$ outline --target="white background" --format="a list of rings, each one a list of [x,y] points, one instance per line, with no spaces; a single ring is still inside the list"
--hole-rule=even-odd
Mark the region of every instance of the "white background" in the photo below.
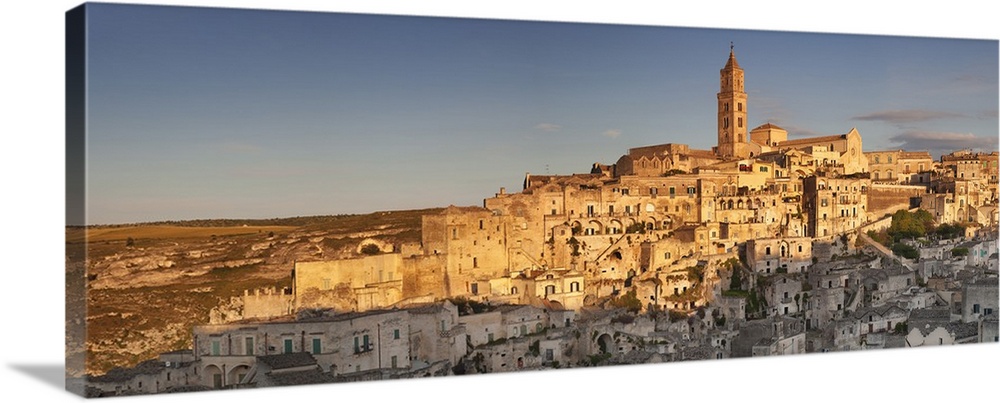
[[[207,402],[221,398],[257,402],[281,400],[369,402],[394,399],[491,402],[534,401],[549,399],[591,401],[633,400],[654,401],[774,400],[838,401],[900,399],[960,401],[975,398],[996,402],[1000,344],[859,353],[819,354],[789,358],[738,360],[555,371],[542,374],[518,374],[269,389],[250,391],[152,396],[127,400]],[[0,376],[6,401],[65,401],[76,398],[62,390],[64,338],[63,320],[64,130],[64,13],[80,3],[71,1],[5,1],[0,9],[0,67],[3,73],[0,88],[0,162],[2,169],[0,240],[3,306]],[[926,7],[912,1],[896,6],[867,1],[809,2],[742,2],[713,0],[697,7],[661,6],[657,9],[637,1],[587,2],[495,1],[491,2],[431,1],[381,1],[371,5],[361,1],[138,1],[134,3],[230,6],[235,7],[588,22],[954,37],[1000,39],[995,11],[973,1],[928,2]]]

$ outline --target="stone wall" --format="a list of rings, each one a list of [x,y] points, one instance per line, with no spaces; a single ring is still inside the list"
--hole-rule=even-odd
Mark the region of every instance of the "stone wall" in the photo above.
[[[872,184],[868,191],[868,211],[873,219],[877,219],[887,214],[891,214],[901,209],[906,210],[911,209],[910,200],[913,197],[919,197],[927,192],[927,188],[922,186],[889,185],[885,184]]]

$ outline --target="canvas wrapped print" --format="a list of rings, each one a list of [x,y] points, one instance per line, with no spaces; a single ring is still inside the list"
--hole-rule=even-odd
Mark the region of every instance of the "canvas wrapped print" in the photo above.
[[[88,397],[100,397],[450,376],[998,342],[998,41],[383,15],[88,3],[66,12],[67,389]]]

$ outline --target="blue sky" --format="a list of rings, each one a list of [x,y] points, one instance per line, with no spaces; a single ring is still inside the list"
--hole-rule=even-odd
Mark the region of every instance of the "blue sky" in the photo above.
[[[88,212],[90,223],[116,223],[199,218],[257,218],[349,213],[455,205],[477,205],[502,187],[518,192],[525,172],[563,174],[588,171],[593,162],[612,163],[630,147],[672,142],[708,149],[715,143],[718,72],[727,60],[730,40],[746,73],[750,127],[770,121],[788,129],[791,137],[844,133],[857,126],[867,150],[898,149],[927,150],[935,154],[958,148],[997,150],[998,56],[996,40],[964,40],[636,26],[113,5],[91,5],[89,32]]]

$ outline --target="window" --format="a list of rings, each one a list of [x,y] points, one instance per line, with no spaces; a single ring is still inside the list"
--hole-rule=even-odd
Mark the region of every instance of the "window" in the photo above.
[[[494,336],[493,333],[489,333],[487,336],[489,344],[490,342],[491,344],[494,340]]]
[[[283,344],[283,353],[284,353],[288,354],[293,352],[293,343],[292,339],[284,339]]]
[[[676,191],[675,187],[669,187],[669,195],[672,197],[674,197],[676,193]]]
[[[216,356],[221,355],[221,342],[218,340],[212,340],[211,343],[211,353],[210,355]]]
[[[696,194],[696,188],[692,187],[688,187],[687,190],[687,194],[690,196],[692,196]]]
[[[313,338],[312,341],[312,354],[321,354],[322,352],[321,339],[319,338]]]
[[[742,112],[743,111],[743,107],[742,103],[738,103],[738,111]]]
[[[973,313],[974,313],[978,314],[980,311],[980,304],[974,304],[973,307]]]
[[[254,355],[254,341],[253,337],[246,337],[245,340],[245,355]]]
[[[768,257],[771,253],[771,249],[769,246],[765,248],[765,255],[768,255]]]
[[[743,127],[743,121],[742,117],[739,117],[738,120],[738,127],[741,128]]]
[[[398,340],[400,337],[400,330],[398,329],[394,329],[393,332],[393,338],[394,340]]]
[[[473,268],[478,268],[478,259],[475,257],[473,257]]]
[[[391,356],[391,367],[393,368],[397,368],[397,356],[393,355],[395,356]]]

